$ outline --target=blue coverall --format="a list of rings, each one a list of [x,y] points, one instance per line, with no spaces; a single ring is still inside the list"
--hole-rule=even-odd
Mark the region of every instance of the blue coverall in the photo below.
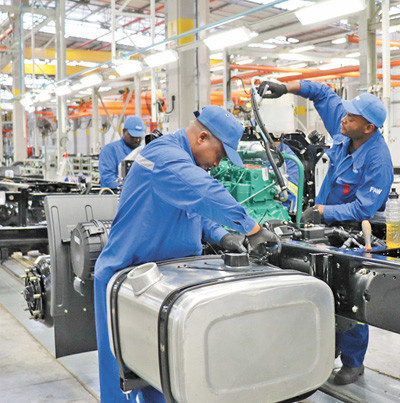
[[[118,167],[120,163],[132,150],[129,146],[128,147],[122,138],[121,139],[107,144],[101,149],[99,156],[99,162],[100,184],[102,188],[108,187],[109,188],[114,189],[118,188],[119,185],[117,181],[118,175]]]
[[[333,138],[333,146],[325,152],[330,158],[329,169],[314,204],[324,205],[323,217],[328,224],[349,220],[361,221],[370,219],[378,210],[384,210],[393,180],[393,167],[389,150],[384,138],[379,130],[366,142],[351,154],[347,152],[351,140],[340,133],[340,126],[341,120],[346,114],[341,98],[326,85],[301,79],[301,89],[298,95],[312,100],[327,130]],[[337,335],[337,344],[340,348],[342,363],[349,367],[358,367],[362,365],[368,345],[368,326],[359,324],[350,330]]]
[[[120,390],[117,363],[110,349],[107,327],[106,308],[106,285],[115,272],[124,268],[146,262],[202,254],[202,240],[217,243],[228,232],[219,225],[224,225],[241,233],[250,233],[256,223],[217,180],[213,179],[206,171],[196,165],[190,147],[186,131],[182,129],[154,140],[144,148],[136,159],[124,182],[117,213],[112,225],[107,244],[97,260],[95,267],[95,303],[96,329],[99,359],[101,398],[103,402],[123,402],[127,400]],[[139,401],[152,402],[164,401],[162,394],[151,387],[131,394],[132,401]]]

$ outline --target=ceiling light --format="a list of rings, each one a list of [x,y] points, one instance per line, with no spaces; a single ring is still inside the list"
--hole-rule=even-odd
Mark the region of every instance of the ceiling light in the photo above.
[[[207,47],[212,51],[225,48],[243,43],[248,41],[258,35],[258,34],[252,31],[247,28],[242,26],[234,29],[224,31],[211,35],[207,38],[203,40]]]
[[[353,52],[355,53],[350,53],[345,56],[345,57],[350,58],[355,58],[360,56],[360,52]]]
[[[102,83],[103,82],[103,78],[100,74],[96,73],[81,78],[80,80],[81,84],[85,87],[89,87],[96,86]]]
[[[51,96],[49,92],[45,91],[40,93],[36,96],[36,101],[39,102],[46,102],[51,99]]]
[[[295,12],[296,16],[302,25],[307,25],[327,20],[349,14],[353,14],[364,9],[365,8],[365,4],[363,0],[330,0],[312,5],[301,9]]]
[[[290,43],[298,43],[299,41],[299,40],[295,38],[291,38],[291,37],[286,40]]]
[[[292,49],[288,52],[293,53],[299,53],[315,49],[315,46],[313,45],[307,45],[309,46],[305,46],[297,48]]]
[[[179,57],[177,52],[175,50],[169,49],[171,50],[168,50],[150,55],[144,58],[144,60],[151,68],[156,67],[177,61]]]
[[[24,107],[26,109],[32,106],[33,104],[33,102],[32,95],[29,93],[20,99],[20,102]]]
[[[343,38],[338,38],[331,41],[332,44],[343,44],[347,42],[347,38],[345,37],[341,37]]]
[[[67,84],[63,85],[62,85],[55,88],[55,92],[57,96],[62,96],[70,94],[72,92],[72,88]]]
[[[136,73],[140,72],[142,69],[142,63],[136,60],[128,60],[116,65],[115,68],[116,72],[122,77],[123,76],[133,75]]]
[[[278,46],[270,43],[251,43],[247,46],[250,47],[261,48],[268,49],[272,49],[277,47]]]
[[[214,53],[210,55],[210,59],[218,59],[218,60],[223,58],[223,56],[222,52],[217,52],[219,53]]]

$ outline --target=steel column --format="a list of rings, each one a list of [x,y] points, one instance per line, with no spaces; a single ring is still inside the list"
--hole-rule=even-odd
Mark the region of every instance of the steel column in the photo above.
[[[390,62],[390,42],[389,25],[390,27],[389,16],[390,0],[383,0],[382,3],[382,62],[383,84],[383,101],[386,107],[387,111],[387,116],[386,120],[384,124],[384,129],[383,133],[387,142],[390,143],[391,141],[391,81],[390,73],[391,71]]]
[[[56,79],[59,80],[66,78],[66,54],[65,31],[65,0],[57,0],[56,17],[56,56],[57,60],[56,69]],[[57,96],[57,122],[58,122],[56,135],[57,143],[57,168],[59,167],[61,160],[63,154],[66,150],[62,143],[62,138],[66,136],[67,130],[67,109],[66,96]]]

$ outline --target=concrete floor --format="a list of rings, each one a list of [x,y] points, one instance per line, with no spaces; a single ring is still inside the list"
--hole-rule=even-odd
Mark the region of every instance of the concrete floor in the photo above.
[[[20,292],[23,287],[17,276],[0,267],[0,402],[94,402],[99,400],[99,384],[96,352],[85,353],[58,359],[54,359],[54,338],[53,329],[30,319],[28,313],[23,311],[26,305]],[[370,327],[370,342],[365,362],[366,372],[356,384],[337,387],[332,382],[333,375],[319,391],[302,402],[307,403],[362,402],[373,403],[400,402],[400,335]],[[24,271],[12,262],[6,262],[13,272]],[[336,360],[335,367],[340,368],[340,360]]]

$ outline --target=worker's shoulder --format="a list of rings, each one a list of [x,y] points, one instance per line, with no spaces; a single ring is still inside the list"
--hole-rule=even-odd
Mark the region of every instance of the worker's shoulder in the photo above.
[[[391,167],[392,163],[391,154],[388,146],[385,140],[380,133],[376,140],[366,150],[366,159],[367,161],[376,165],[388,166],[389,164]]]
[[[175,161],[184,159],[190,160],[190,156],[183,143],[181,139],[173,133],[171,134],[167,134],[153,141],[149,144],[142,150],[141,155],[153,161],[154,162],[161,163],[169,161]]]
[[[100,151],[100,153],[104,151],[111,150],[112,150],[119,146],[120,141],[118,140],[111,142],[104,145]]]

